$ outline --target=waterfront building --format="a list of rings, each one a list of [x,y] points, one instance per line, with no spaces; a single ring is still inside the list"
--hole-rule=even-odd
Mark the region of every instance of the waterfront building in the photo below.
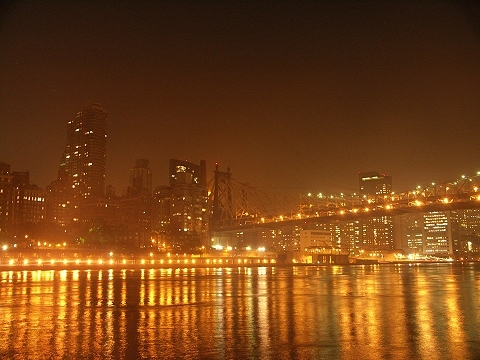
[[[452,227],[452,242],[453,252],[455,256],[459,257],[472,255],[474,256],[480,254],[480,209],[463,209],[465,210],[451,211]]]
[[[302,252],[306,252],[310,250],[323,250],[332,248],[332,243],[331,232],[328,230],[320,230],[314,229],[316,230],[300,230],[300,248]]]
[[[18,229],[24,227],[28,224],[37,224],[41,222],[45,219],[45,191],[37,186],[29,183],[29,171],[24,172],[12,172],[13,194],[12,219],[13,225]]]
[[[393,220],[391,216],[382,216],[362,219],[359,246],[359,252],[368,252],[377,253],[394,249],[393,228]],[[373,206],[382,206],[387,198],[392,192],[392,177],[384,174],[381,175],[377,172],[361,172],[359,175],[359,192],[366,204],[370,204]]]
[[[335,223],[330,224],[330,229],[332,236],[332,242],[334,247],[341,249],[344,251],[348,251],[352,256],[359,255],[359,249],[360,233],[361,229],[359,220],[353,221],[346,221]]]
[[[208,195],[206,185],[206,167],[204,159],[197,165],[189,162],[172,159],[169,164],[169,186],[161,186],[156,188],[153,201],[152,214],[153,212],[152,228],[158,235],[161,242],[168,243],[174,249],[193,249],[208,245],[208,229],[207,206]]]
[[[400,248],[404,250],[406,254],[417,255],[424,255],[424,220],[423,213],[408,213],[401,215],[397,216],[398,220],[394,225],[397,225],[398,235],[400,239]]]
[[[423,236],[424,240],[423,247],[425,255],[449,255],[453,253],[452,230],[452,222],[451,211],[441,211],[437,212],[429,212],[423,214],[424,226],[424,232]]]

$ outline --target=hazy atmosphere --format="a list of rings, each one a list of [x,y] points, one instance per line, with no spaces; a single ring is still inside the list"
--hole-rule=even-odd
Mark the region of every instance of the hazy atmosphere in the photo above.
[[[196,162],[205,158],[210,179],[216,161],[224,171],[229,165],[235,179],[272,192],[357,191],[359,171],[378,171],[392,176],[394,191],[408,190],[420,184],[445,181],[478,171],[480,95],[480,29],[478,6],[471,2],[308,2],[113,2],[18,1],[0,5],[0,160],[11,164],[13,170],[30,172],[31,182],[43,188],[56,178],[60,159],[65,147],[67,121],[86,105],[98,101],[108,112],[107,166],[106,183],[114,185],[120,193],[128,183],[128,170],[137,158],[150,159],[154,186],[168,183],[168,159],[175,158]]]

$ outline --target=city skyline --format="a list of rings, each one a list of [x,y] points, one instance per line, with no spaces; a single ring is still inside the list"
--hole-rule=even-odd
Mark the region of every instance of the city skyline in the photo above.
[[[0,160],[10,164],[13,170],[30,172],[32,182],[43,188],[56,178],[59,160],[65,147],[66,122],[87,105],[98,101],[108,113],[107,134],[106,185],[112,184],[120,194],[128,184],[129,170],[137,158],[149,159],[154,187],[168,183],[168,161],[172,158],[196,162],[204,158],[207,162],[207,179],[212,178],[215,161],[223,171],[229,166],[235,179],[272,192],[358,192],[358,172],[376,171],[391,175],[395,191],[409,190],[418,185],[451,180],[480,171],[474,160],[478,151],[475,128],[478,121],[480,90],[478,8],[474,3],[450,4],[369,3],[364,5],[299,3],[224,4],[214,3],[142,3],[135,7],[107,2],[102,4],[25,3],[3,5],[0,32],[0,111],[2,140],[0,146]]]

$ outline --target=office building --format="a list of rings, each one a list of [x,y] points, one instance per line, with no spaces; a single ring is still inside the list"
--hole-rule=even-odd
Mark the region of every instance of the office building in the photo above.
[[[169,163],[169,185],[171,186],[179,184],[194,184],[202,186],[206,186],[206,164],[205,160],[201,160],[199,165],[186,161],[179,160],[175,159],[171,159]]]
[[[392,191],[392,180],[391,176],[386,175],[382,175],[377,172],[360,172],[359,175],[359,193],[361,196],[372,197],[377,197],[383,195],[389,195]]]
[[[438,212],[432,212],[424,213],[423,217],[424,219],[424,251],[425,255],[448,255],[453,253],[452,226],[451,211],[440,211]]]

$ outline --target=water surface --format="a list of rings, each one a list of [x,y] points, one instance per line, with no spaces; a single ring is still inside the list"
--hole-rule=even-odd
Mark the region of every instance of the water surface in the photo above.
[[[480,264],[369,265],[233,268],[161,269],[1,271],[0,276],[0,358],[59,359],[317,359],[480,359]]]

